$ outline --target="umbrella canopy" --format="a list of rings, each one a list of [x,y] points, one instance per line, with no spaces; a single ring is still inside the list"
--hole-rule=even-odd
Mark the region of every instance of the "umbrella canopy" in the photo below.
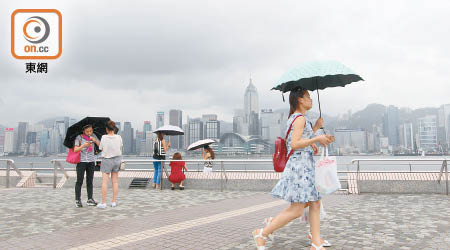
[[[83,133],[83,127],[87,125],[92,125],[93,129],[93,133],[100,139],[101,139],[102,135],[106,134],[106,122],[110,120],[110,118],[106,117],[87,117],[69,127],[66,133],[66,136],[64,140],[64,146],[68,147],[69,148],[73,148],[75,139],[77,136]]]
[[[170,125],[165,125],[155,130],[154,133],[161,132],[165,134],[166,135],[172,136],[175,135],[184,135],[184,131],[180,128],[176,126]]]
[[[363,80],[360,76],[353,72],[351,69],[340,63],[335,61],[319,61],[317,62],[313,62],[301,64],[298,65],[286,72],[278,81],[272,90],[279,90],[283,93],[290,91],[299,87],[312,91],[320,89],[324,89],[329,87],[344,86],[353,82]]]
[[[331,87],[344,86],[353,82],[363,80],[363,78],[356,74],[351,69],[336,61],[320,61],[300,64],[283,74],[272,90],[279,90],[283,93],[294,90],[299,87],[312,91],[317,90],[320,116],[321,116],[320,99],[318,90]]]
[[[217,142],[211,139],[203,139],[205,140],[200,140],[196,142],[195,142],[188,146],[187,150],[191,151],[194,150],[204,147],[205,145],[209,145]]]

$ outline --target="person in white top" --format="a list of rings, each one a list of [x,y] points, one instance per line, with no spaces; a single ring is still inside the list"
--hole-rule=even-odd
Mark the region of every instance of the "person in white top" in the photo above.
[[[118,174],[121,162],[122,162],[122,156],[123,142],[121,136],[115,134],[115,122],[111,121],[107,122],[106,130],[107,134],[102,136],[99,148],[102,150],[102,156],[103,158],[100,170],[101,170],[102,174],[102,202],[97,205],[98,208],[106,208],[106,199],[109,180],[111,178],[113,193],[111,207],[117,206],[116,200],[118,192]]]

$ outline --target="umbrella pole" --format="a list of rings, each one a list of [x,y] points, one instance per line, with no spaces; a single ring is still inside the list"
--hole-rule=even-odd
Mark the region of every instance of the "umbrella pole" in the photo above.
[[[321,115],[321,110],[320,101],[319,90],[317,89],[318,100],[319,108],[319,115],[320,113],[319,117],[320,119]]]
[[[317,77],[316,79],[316,85],[318,98],[319,112],[319,118],[321,118],[321,113],[320,98],[318,86]],[[322,129],[323,133],[326,134],[326,133],[323,127],[319,128]]]

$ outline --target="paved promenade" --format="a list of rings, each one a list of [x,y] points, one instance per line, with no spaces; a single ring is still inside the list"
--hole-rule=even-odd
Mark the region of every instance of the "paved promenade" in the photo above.
[[[255,249],[250,233],[256,227],[260,227],[263,217],[274,216],[287,205],[284,201],[272,199],[267,193],[255,192],[225,192],[198,190],[173,191],[169,190],[159,191],[148,189],[132,190],[126,189],[120,191],[118,202],[119,206],[115,208],[100,209],[93,207],[75,208],[73,189],[60,189],[37,188],[33,189],[0,189],[0,249]],[[322,235],[334,245],[330,249],[450,249],[450,197],[443,195],[341,195],[330,195],[323,199],[328,218],[322,222]],[[308,227],[305,223],[296,220],[276,233],[275,243],[267,243],[268,249],[309,249],[310,243],[306,238]],[[100,199],[99,189],[94,189],[96,201]],[[85,201],[85,189],[83,189],[83,201]]]

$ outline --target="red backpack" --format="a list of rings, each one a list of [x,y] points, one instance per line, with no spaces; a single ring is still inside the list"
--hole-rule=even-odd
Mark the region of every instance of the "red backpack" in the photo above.
[[[288,155],[287,156],[287,151],[286,142],[290,131],[292,127],[295,120],[296,119],[303,115],[297,115],[299,116],[295,117],[290,126],[287,132],[285,139],[278,137],[275,142],[275,152],[273,155],[273,164],[275,172],[283,172],[286,164],[293,152],[293,150],[290,151]]]

